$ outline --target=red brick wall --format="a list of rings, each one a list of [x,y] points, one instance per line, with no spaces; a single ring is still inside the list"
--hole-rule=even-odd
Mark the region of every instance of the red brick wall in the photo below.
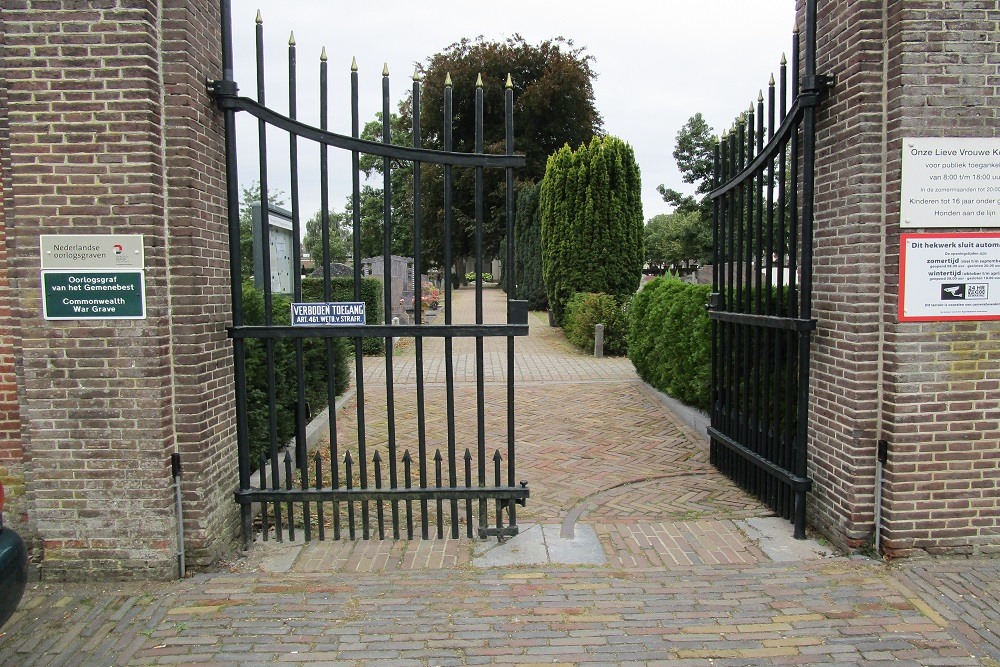
[[[11,174],[6,210],[15,324],[23,360],[21,412],[25,422],[26,496],[31,522],[42,539],[42,571],[44,576],[173,576],[175,572],[175,519],[168,457],[176,450],[183,455],[186,523],[193,564],[206,563],[232,548],[237,518],[231,495],[235,475],[230,371],[225,330],[228,309],[220,122],[204,91],[205,79],[218,76],[216,3],[193,0],[174,2],[158,16],[158,3],[135,0],[106,0],[90,3],[8,0],[4,4],[6,32],[2,66],[8,80]],[[41,318],[38,247],[40,233],[118,233],[145,235],[147,319],[47,322]]]
[[[995,3],[931,1],[820,2],[819,70],[837,76],[837,84],[820,115],[817,161],[815,303],[818,320],[812,384],[812,473],[816,481],[810,520],[840,545],[863,546],[874,531],[875,446],[880,437],[889,441],[889,461],[885,471],[882,544],[884,552],[893,556],[924,552],[980,553],[1000,550],[1000,426],[996,392],[1000,384],[1000,326],[994,323],[898,323],[900,157],[903,137],[996,137],[998,116],[996,64],[1000,59],[1000,46],[990,38],[1000,27]]]

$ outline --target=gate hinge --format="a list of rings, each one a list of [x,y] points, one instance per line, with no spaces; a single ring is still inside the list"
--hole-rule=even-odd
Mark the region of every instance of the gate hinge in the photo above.
[[[209,79],[206,82],[206,89],[209,95],[213,97],[220,109],[224,109],[229,106],[228,99],[238,96],[238,87],[235,81]]]
[[[888,440],[883,439],[878,440],[877,455],[877,459],[880,464],[884,466],[887,462],[888,454]]]
[[[835,75],[816,75],[803,77],[800,86],[800,92],[798,96],[798,102],[801,107],[809,107],[818,105],[820,100],[836,83],[836,79]]]

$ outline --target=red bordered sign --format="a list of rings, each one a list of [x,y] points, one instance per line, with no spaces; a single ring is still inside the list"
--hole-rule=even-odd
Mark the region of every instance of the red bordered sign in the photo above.
[[[899,321],[920,322],[966,320],[1000,320],[1000,233],[914,233],[901,235]]]

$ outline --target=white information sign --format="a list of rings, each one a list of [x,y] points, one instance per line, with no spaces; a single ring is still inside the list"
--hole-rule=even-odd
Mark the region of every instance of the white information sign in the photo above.
[[[910,233],[901,235],[899,321],[1000,320],[1000,233]]]
[[[41,269],[46,270],[88,270],[92,269],[105,270],[144,269],[144,255],[143,236],[139,234],[64,234],[62,235],[40,235],[40,249]]]
[[[903,142],[901,180],[901,227],[906,228],[947,227],[1000,227],[1000,138],[906,138]]]

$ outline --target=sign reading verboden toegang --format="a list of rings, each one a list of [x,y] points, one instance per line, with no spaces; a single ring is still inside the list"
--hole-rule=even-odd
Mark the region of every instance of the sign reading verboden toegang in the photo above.
[[[109,319],[145,319],[144,276],[142,271],[92,272],[42,271],[43,317],[48,320]]]
[[[901,234],[899,321],[1000,320],[1000,233],[924,233],[926,234]]]
[[[905,138],[902,147],[900,225],[905,228],[950,227],[1000,227],[1000,138]]]
[[[316,325],[344,326],[349,325],[366,325],[366,304],[362,302],[333,302],[329,303],[291,303],[291,324],[301,326]]]

